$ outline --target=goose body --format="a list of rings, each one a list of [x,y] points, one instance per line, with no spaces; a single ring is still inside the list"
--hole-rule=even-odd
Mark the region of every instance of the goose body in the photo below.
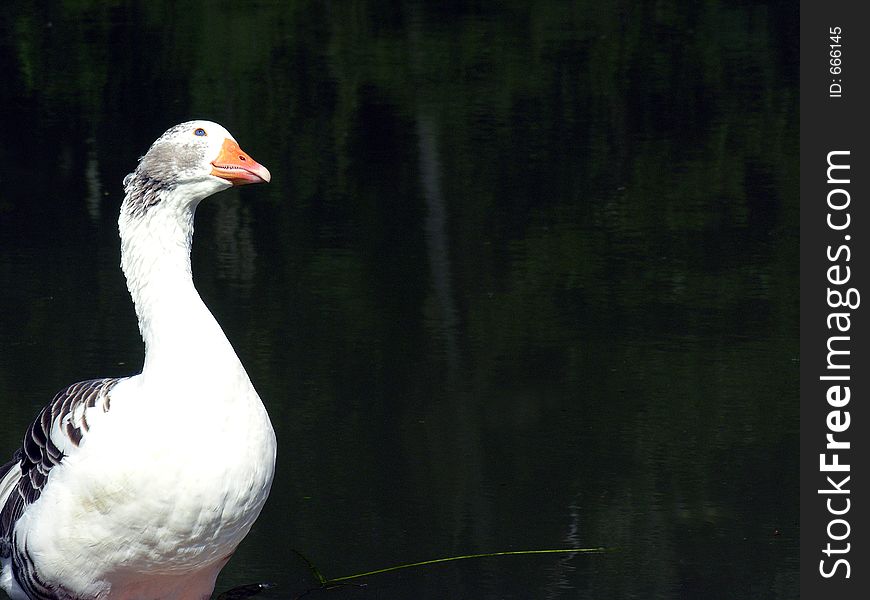
[[[195,207],[203,198],[234,185],[270,181],[269,172],[241,150],[223,126],[205,121],[193,121],[172,128],[156,141],[125,181],[125,197],[120,213],[121,263],[134,304],[145,346],[144,368],[138,376],[82,381],[61,391],[27,430],[22,446],[0,470],[0,586],[15,600],[145,600],[210,598],[217,576],[256,519],[268,495],[274,471],[276,443],[269,417],[236,353],[194,287],[191,274],[190,255]]]

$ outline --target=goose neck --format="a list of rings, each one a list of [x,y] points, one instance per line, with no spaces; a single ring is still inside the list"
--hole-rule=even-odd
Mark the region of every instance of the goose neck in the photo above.
[[[135,214],[123,210],[119,223],[121,242],[121,264],[136,311],[140,332],[145,343],[145,363],[142,373],[183,369],[190,370],[200,363],[206,368],[205,356],[214,362],[216,358],[224,357],[234,365],[238,360],[224,334],[194,287],[191,270],[190,255],[193,230],[193,209],[176,215],[162,207],[154,206],[143,213]]]

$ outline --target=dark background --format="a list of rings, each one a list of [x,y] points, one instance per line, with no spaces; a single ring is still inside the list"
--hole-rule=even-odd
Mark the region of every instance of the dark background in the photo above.
[[[334,598],[796,598],[798,591],[798,9],[788,2],[445,2],[85,2],[11,3],[0,23],[0,448],[5,457],[17,447],[26,425],[57,389],[76,380],[137,372],[143,350],[118,263],[117,217],[122,179],[158,134],[190,117],[220,121],[274,176],[271,184],[222,193],[199,207],[193,261],[196,284],[234,345],[272,416],[279,439],[278,469],[270,503],[218,582],[218,591],[255,580],[279,583],[269,597],[290,599],[315,585],[297,549],[329,577],[456,554],[528,549],[607,546],[612,553],[479,559],[370,577],[367,587],[313,593]]]

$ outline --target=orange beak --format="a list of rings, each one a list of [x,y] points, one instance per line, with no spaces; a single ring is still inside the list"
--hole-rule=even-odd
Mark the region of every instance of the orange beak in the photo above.
[[[258,163],[242,150],[235,141],[228,138],[223,142],[219,156],[212,162],[213,168],[211,174],[229,181],[233,186],[237,186],[255,183],[265,183],[270,181],[271,175],[267,168]]]

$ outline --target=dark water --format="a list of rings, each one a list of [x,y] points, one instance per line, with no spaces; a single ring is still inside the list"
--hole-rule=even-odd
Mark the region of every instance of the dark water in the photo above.
[[[196,284],[239,353],[273,418],[280,444],[275,488],[263,515],[220,579],[217,590],[261,580],[280,584],[268,597],[289,599],[316,585],[296,549],[330,577],[451,555],[528,549],[605,546],[616,550],[602,555],[505,556],[370,576],[367,587],[312,592],[309,598],[797,598],[798,498],[797,7],[777,2],[532,3],[312,2],[107,2],[17,3],[0,24],[0,453],[9,456],[35,412],[57,389],[78,379],[134,373],[141,367],[142,348],[118,263],[116,222],[121,180],[155,137],[172,124],[195,117],[220,121],[274,176],[271,184],[221,194],[200,206],[194,252]]]

